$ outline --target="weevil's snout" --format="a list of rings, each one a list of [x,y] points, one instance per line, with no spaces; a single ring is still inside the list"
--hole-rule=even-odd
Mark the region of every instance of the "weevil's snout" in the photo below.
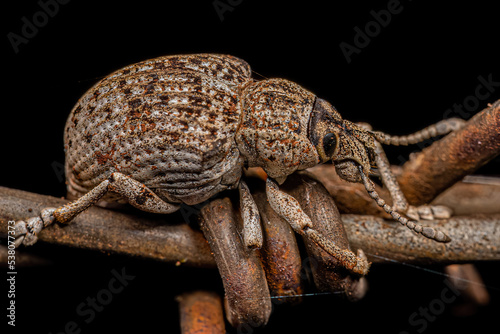
[[[359,170],[359,166],[361,166],[365,174],[369,176],[371,164],[366,148],[363,143],[348,135],[340,136],[338,151],[335,157],[331,157],[335,166],[337,174],[343,179],[350,182],[361,182],[362,180]]]
[[[334,161],[334,166],[335,164],[336,171],[340,178],[341,178],[349,182],[361,182],[362,180],[361,176],[359,173],[358,167],[358,163],[352,160],[342,160],[340,161]]]
[[[343,179],[350,182],[363,182],[359,173],[359,166],[361,166],[366,176],[370,174],[371,165],[374,163],[370,153],[371,149],[362,135],[364,133],[359,133],[360,129],[354,124],[348,121],[344,121],[344,130],[338,137],[338,147],[335,156],[331,157],[336,169],[337,174]]]

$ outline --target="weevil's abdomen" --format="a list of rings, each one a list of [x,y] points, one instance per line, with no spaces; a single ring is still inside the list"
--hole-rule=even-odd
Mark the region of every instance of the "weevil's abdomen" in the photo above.
[[[315,95],[294,83],[283,79],[270,79],[253,83],[247,86],[242,95],[242,101],[243,117],[241,125],[236,136],[236,141],[241,152],[245,157],[249,166],[258,166],[263,168],[268,175],[280,181],[297,170],[302,170],[317,165],[319,161],[319,157],[314,145],[308,140],[308,132],[309,122],[315,99]]]
[[[235,57],[220,55],[203,54],[199,55],[169,56],[150,60],[126,67],[110,75],[91,88],[77,103],[68,119],[65,130],[66,172],[69,192],[75,196],[81,196],[116,171],[127,175],[149,187],[165,200],[172,202],[198,203],[235,184],[240,179],[242,159],[235,144],[234,138],[241,116],[239,97],[242,87],[251,80],[251,70],[247,63]]]

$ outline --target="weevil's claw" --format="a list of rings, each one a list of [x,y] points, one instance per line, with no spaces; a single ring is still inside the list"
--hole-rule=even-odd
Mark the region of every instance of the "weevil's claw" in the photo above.
[[[440,205],[424,205],[416,207],[414,206],[409,206],[409,207],[405,214],[410,218],[417,221],[422,220],[427,220],[446,219],[450,218],[453,212],[450,208]]]
[[[364,276],[368,273],[371,264],[367,259],[366,255],[364,253],[361,249],[357,249],[357,262],[356,266],[352,269],[353,272]]]
[[[15,239],[14,244],[16,248],[20,246],[24,241],[26,234],[28,233],[25,222],[21,220],[22,221],[17,221],[15,225],[14,226],[14,235]]]
[[[30,246],[36,243],[38,239],[38,235],[42,230],[45,227],[53,223],[55,219],[52,213],[57,209],[53,208],[44,208],[41,212],[40,217],[34,217],[30,218],[25,221],[17,221],[14,227],[14,235],[15,239],[14,244],[16,248],[22,244],[26,246]]]

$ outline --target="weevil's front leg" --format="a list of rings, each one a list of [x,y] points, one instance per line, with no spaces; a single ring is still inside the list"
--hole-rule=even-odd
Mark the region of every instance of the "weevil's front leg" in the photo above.
[[[35,217],[29,218],[26,222],[22,221],[18,221],[15,226],[15,243],[17,247],[21,244],[28,245],[33,245],[38,239],[37,235],[45,227],[51,224],[55,221],[62,223],[69,223],[76,216],[80,213],[96,203],[109,191],[115,192],[127,199],[130,204],[144,211],[166,214],[171,213],[177,210],[179,206],[164,201],[143,184],[123,174],[115,172],[107,179],[102,182],[82,197],[59,208],[48,208],[42,209],[40,217]]]
[[[243,240],[245,245],[249,248],[261,248],[263,243],[263,239],[262,230],[260,223],[260,215],[256,204],[246,183],[242,180],[240,180],[239,185],[240,205],[242,214],[243,226]]]
[[[309,238],[332,256],[336,258],[344,267],[358,274],[366,275],[370,265],[363,253],[358,251],[358,257],[349,250],[339,248],[332,240],[327,239],[314,229],[312,221],[304,212],[295,198],[280,190],[276,182],[272,178],[268,177],[266,183],[266,192],[268,199],[270,205],[277,214],[282,218],[287,221],[296,232]]]
[[[409,217],[415,220],[426,219],[426,220],[441,219],[446,219],[451,217],[452,211],[450,208],[443,206],[429,205],[425,205],[417,207],[409,205],[409,204],[390,168],[390,164],[383,149],[381,144],[375,140],[375,145],[376,163],[380,173],[383,183],[390,193],[393,203],[393,210],[404,213]]]

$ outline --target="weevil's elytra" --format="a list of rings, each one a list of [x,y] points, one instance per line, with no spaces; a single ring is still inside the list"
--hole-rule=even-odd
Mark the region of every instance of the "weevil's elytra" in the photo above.
[[[82,97],[73,110],[67,122],[65,131],[66,171],[69,193],[78,197],[95,187],[114,172],[125,174],[147,186],[165,201],[195,204],[202,202],[219,192],[236,185],[241,175],[243,160],[234,140],[241,118],[240,95],[244,86],[251,81],[251,70],[247,63],[234,57],[213,55],[191,55],[163,57],[127,67],[114,73],[97,84]]]
[[[39,231],[55,220],[65,224],[91,205],[103,199],[107,201],[125,201],[142,210],[164,214],[176,211],[181,203],[198,204],[227,189],[239,187],[242,215],[244,219],[243,238],[249,247],[260,247],[263,241],[256,206],[242,178],[243,167],[261,167],[267,172],[266,191],[271,207],[299,233],[311,239],[355,273],[366,274],[370,265],[365,258],[340,248],[313,229],[311,220],[302,210],[297,200],[279,189],[279,185],[292,173],[329,161],[333,162],[340,177],[351,182],[362,182],[371,197],[395,219],[415,232],[441,242],[448,242],[449,238],[440,232],[408,220],[381,199],[369,178],[370,166],[377,165],[391,194],[400,192],[396,182],[392,182],[390,166],[382,157],[383,152],[377,140],[383,143],[408,144],[457,129],[456,123],[446,121],[437,128],[431,127],[413,135],[398,138],[372,131],[344,119],[331,104],[292,82],[282,79],[268,79],[259,81],[252,79],[250,66],[244,61],[233,56],[212,54],[167,56],[141,62],[116,71],[99,82],[79,100],[67,120],[64,137],[66,160],[65,167],[69,194],[79,199],[60,208],[49,208],[42,210],[41,216],[18,222],[16,244],[33,244]],[[398,194],[396,208],[409,208],[402,195]]]

